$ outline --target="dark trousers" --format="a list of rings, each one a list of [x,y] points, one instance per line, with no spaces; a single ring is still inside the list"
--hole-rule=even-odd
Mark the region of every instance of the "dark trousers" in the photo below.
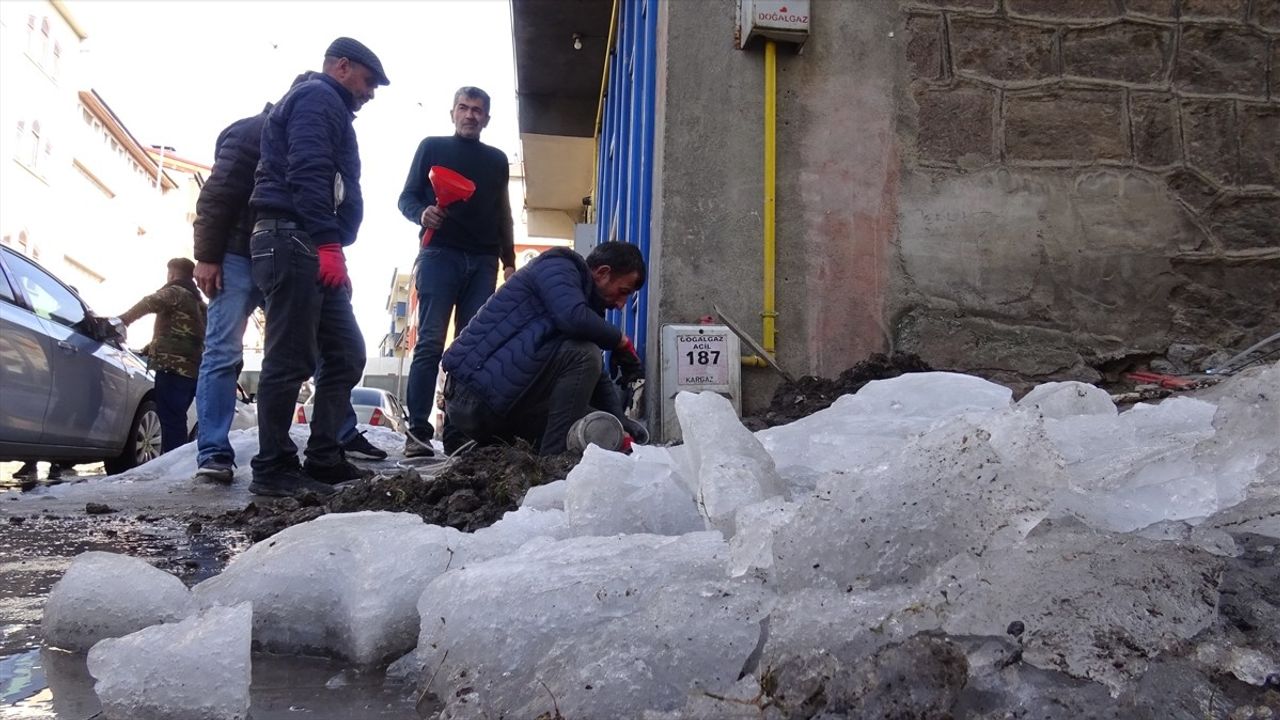
[[[188,439],[187,412],[195,397],[197,380],[164,370],[157,370],[155,374],[154,396],[161,428],[162,453],[167,453],[187,443]]]
[[[571,426],[589,412],[593,395],[603,374],[603,360],[600,348],[586,341],[564,341],[530,387],[505,416],[500,416],[490,410],[475,392],[461,383],[449,382],[446,391],[446,409],[448,422],[460,432],[482,444],[511,441],[518,438],[531,443],[544,455],[563,453],[566,449],[567,434]]]
[[[437,376],[451,316],[457,336],[493,293],[496,283],[498,260],[497,255],[475,255],[453,248],[430,245],[420,251],[416,266],[416,274],[418,334],[406,389],[406,403],[412,432],[421,439],[428,440],[435,434],[430,419],[436,400]]]
[[[365,365],[365,344],[352,310],[350,289],[323,287],[318,281],[318,256],[307,234],[299,230],[276,230],[254,233],[251,242],[253,280],[264,296],[266,317],[264,357],[257,396],[260,450],[251,463],[255,475],[297,464],[297,448],[289,435],[301,382],[315,375],[314,409],[310,423],[311,432],[305,454],[310,462],[325,465],[341,460],[338,432],[350,407],[350,391],[359,381]]]

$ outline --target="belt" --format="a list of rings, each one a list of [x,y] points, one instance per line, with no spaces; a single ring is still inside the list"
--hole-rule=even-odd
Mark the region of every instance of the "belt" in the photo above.
[[[278,230],[291,230],[300,229],[300,225],[295,221],[287,219],[277,219],[268,218],[257,220],[252,228],[254,233]]]

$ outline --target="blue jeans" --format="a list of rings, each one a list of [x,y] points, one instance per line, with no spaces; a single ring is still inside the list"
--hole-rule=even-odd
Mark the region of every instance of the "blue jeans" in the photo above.
[[[234,451],[228,440],[228,431],[235,412],[237,375],[243,358],[243,338],[248,319],[254,310],[263,304],[262,294],[253,283],[249,258],[227,253],[222,261],[222,289],[209,301],[204,350],[196,392],[198,465],[202,466],[211,461],[234,463]]]
[[[186,414],[196,393],[197,379],[158,369],[155,374],[154,396],[161,428],[162,453],[167,453],[187,443],[188,439],[188,431],[186,423]]]
[[[417,261],[416,280],[418,299],[418,332],[406,390],[406,401],[411,431],[425,441],[435,434],[429,419],[434,406],[437,378],[450,318],[455,313],[455,335],[459,334],[495,290],[499,257],[495,255],[473,255],[453,248],[430,246],[421,250]]]
[[[327,466],[341,461],[338,434],[351,417],[350,392],[362,375],[365,362],[365,342],[354,315],[348,288],[326,288],[317,281],[319,259],[307,233],[297,230],[274,230],[254,233],[251,239],[254,282],[264,295],[266,307],[266,331],[263,364],[258,391],[260,451],[251,461],[255,477],[296,465],[297,448],[288,435],[301,382],[314,374],[315,382],[311,431],[305,454],[309,462]]]

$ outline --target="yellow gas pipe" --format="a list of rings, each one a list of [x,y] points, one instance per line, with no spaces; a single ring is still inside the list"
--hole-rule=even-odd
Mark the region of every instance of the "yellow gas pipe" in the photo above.
[[[764,173],[763,250],[763,348],[771,356],[776,354],[776,300],[775,296],[776,276],[776,139],[777,101],[777,46],[774,40],[766,38],[764,54]],[[742,357],[742,364],[749,367],[766,367],[770,364],[762,357],[751,355]]]

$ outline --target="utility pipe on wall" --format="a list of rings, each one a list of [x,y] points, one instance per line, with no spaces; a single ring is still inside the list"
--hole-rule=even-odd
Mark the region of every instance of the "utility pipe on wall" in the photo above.
[[[766,38],[764,56],[764,165],[763,254],[763,349],[771,355],[776,354],[776,321],[777,315],[775,303],[776,269],[776,153],[777,89],[777,49],[775,40]]]

